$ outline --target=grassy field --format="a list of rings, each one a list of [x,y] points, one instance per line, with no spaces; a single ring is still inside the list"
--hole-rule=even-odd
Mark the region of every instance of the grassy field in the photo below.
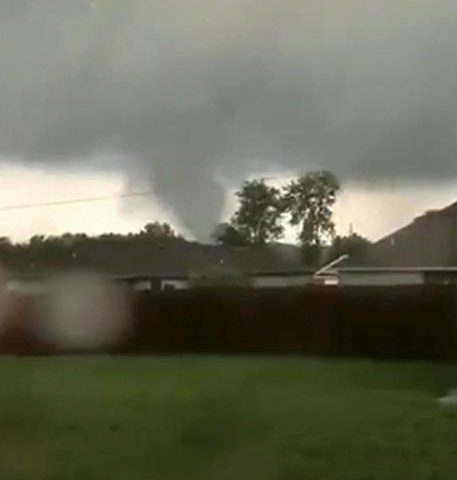
[[[111,358],[107,357],[31,359],[0,357],[0,479],[92,480],[207,479],[286,480],[455,479],[457,474],[457,413],[440,409],[435,398],[457,382],[457,367],[425,364],[404,364],[288,358],[230,357]]]

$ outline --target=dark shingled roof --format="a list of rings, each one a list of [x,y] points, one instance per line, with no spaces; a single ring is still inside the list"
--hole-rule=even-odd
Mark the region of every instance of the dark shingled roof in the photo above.
[[[344,266],[391,267],[452,267],[457,266],[457,202],[441,210],[430,211],[416,218],[413,222],[380,240],[372,245],[361,255],[357,255],[348,261]]]
[[[109,275],[118,276],[180,278],[205,275],[217,269],[249,275],[264,274],[289,274],[309,271],[302,263],[301,251],[299,247],[287,244],[270,244],[265,246],[236,248],[216,245],[206,245],[174,239],[161,242],[155,242],[140,240],[92,240],[75,245],[73,264],[55,265],[51,262],[43,263],[37,262],[32,269],[23,270],[15,269],[16,273],[35,274],[47,274],[57,270],[66,270],[71,267],[85,268]]]

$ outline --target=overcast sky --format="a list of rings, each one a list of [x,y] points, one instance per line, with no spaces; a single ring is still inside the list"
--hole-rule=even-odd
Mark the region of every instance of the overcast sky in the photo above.
[[[455,199],[457,179],[457,3],[453,0],[163,0],[1,0],[0,5],[0,200],[3,205],[153,188],[157,195],[149,201],[123,201],[1,214],[3,233],[18,238],[35,233],[71,230],[130,230],[151,217],[169,218],[197,236],[204,236],[234,203],[227,201],[227,189],[259,171],[280,176],[325,167],[340,175],[346,190],[337,209],[338,224],[344,232],[351,221],[357,230],[373,238],[402,223],[425,208],[440,206]]]

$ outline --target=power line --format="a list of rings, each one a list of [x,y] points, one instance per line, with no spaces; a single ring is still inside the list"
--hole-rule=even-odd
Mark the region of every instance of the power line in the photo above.
[[[151,191],[145,191],[141,192],[133,192],[129,193],[106,196],[89,197],[73,199],[52,201],[35,203],[0,206],[0,211],[9,211],[47,207],[58,206],[75,204],[97,202],[116,199],[139,197],[148,196],[154,193]],[[283,179],[278,176],[271,175],[260,178],[266,181]],[[235,188],[231,189],[235,191]]]
[[[150,191],[146,191],[142,192],[136,192],[121,194],[107,196],[89,197],[73,199],[52,201],[47,202],[24,204],[10,205],[4,206],[0,206],[0,211],[9,211],[27,209],[46,207],[58,206],[74,204],[86,203],[104,201],[108,200],[117,199],[139,197],[148,196],[153,193]]]

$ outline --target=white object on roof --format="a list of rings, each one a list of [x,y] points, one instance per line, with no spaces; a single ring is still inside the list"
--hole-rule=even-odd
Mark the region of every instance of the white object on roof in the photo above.
[[[329,271],[340,263],[348,259],[350,255],[344,254],[346,255],[342,255],[331,262],[325,265],[317,271],[315,272],[314,277],[318,277],[327,273],[329,273]]]

